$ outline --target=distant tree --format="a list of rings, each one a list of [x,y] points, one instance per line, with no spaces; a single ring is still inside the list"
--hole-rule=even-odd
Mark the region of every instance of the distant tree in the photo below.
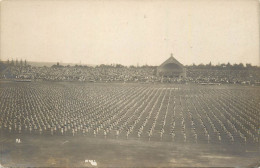
[[[225,68],[226,67],[226,63],[225,65],[224,63],[220,65],[222,67],[220,68]]]
[[[119,68],[123,68],[124,66],[120,64],[116,64],[116,66],[114,67]]]
[[[228,62],[226,66],[228,67],[226,68],[231,68],[233,66]]]
[[[18,59],[16,59],[16,61],[15,65],[18,66]]]
[[[243,63],[238,64],[234,63],[236,64],[233,64],[232,69],[240,70],[244,68],[244,67]]]
[[[51,68],[61,68],[65,66],[60,65],[58,61],[57,64],[51,66]]]
[[[208,68],[211,68],[212,67],[212,63],[211,62],[205,66]]]
[[[243,63],[241,63],[237,66],[239,66],[239,68],[244,68],[244,67]]]
[[[252,65],[249,63],[247,63],[246,66],[246,68],[250,68],[248,69],[252,68]]]
[[[23,66],[23,63],[21,58],[20,62],[20,66]]]
[[[232,67],[234,67],[231,69],[238,69],[239,68],[238,64],[234,63]]]
[[[12,58],[11,65],[14,66],[14,60]]]
[[[197,67],[202,69],[205,68],[205,65],[201,63],[202,64],[197,65],[199,66]]]

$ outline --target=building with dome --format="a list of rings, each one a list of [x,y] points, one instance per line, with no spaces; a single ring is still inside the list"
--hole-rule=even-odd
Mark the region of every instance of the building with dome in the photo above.
[[[171,57],[164,62],[159,66],[157,68],[157,73],[156,71],[157,76],[172,78],[186,78],[186,70],[184,66],[174,58],[172,54],[171,53]]]

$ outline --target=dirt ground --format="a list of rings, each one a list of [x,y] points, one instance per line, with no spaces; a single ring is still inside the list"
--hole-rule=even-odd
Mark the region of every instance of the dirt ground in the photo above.
[[[89,167],[93,166],[104,167],[253,167],[258,167],[260,159],[260,150],[259,146],[224,145],[218,144],[183,144],[171,142],[162,142],[139,140],[115,139],[108,139],[97,137],[71,136],[56,136],[25,134],[12,134],[1,132],[0,143],[0,164],[4,167]],[[21,138],[21,143],[15,143],[16,138]],[[92,165],[89,160],[93,160],[96,164]]]

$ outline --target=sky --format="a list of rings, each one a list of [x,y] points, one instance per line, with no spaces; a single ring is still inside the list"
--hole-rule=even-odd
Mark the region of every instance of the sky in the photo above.
[[[172,52],[175,58],[184,65],[199,64],[208,64],[210,61],[212,64],[225,63],[250,63],[258,66],[260,62],[259,57],[259,29],[259,1],[255,0],[154,0],[73,0],[3,0],[1,3],[1,31],[0,60],[23,59],[30,61],[72,63],[91,64],[109,64],[116,63],[126,65],[159,65],[167,59]]]

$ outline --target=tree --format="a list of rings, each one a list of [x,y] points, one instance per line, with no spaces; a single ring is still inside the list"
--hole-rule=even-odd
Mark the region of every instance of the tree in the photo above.
[[[205,65],[201,63],[201,64],[198,65],[198,68],[205,68]]]
[[[12,58],[11,65],[14,66],[14,60]]]
[[[227,66],[227,68],[231,68],[232,66],[228,61]]]
[[[23,63],[21,58],[20,62],[20,66],[23,66]]]
[[[220,65],[222,67],[220,68],[225,68],[226,67],[226,63],[225,65],[224,63]]]
[[[240,68],[244,68],[244,67],[243,63],[240,63],[239,66]]]
[[[246,68],[250,68],[248,69],[252,68],[252,65],[249,63],[247,63],[246,66]]]
[[[205,66],[208,68],[211,68],[212,64],[211,62]]]
[[[123,68],[124,66],[120,64],[116,64],[116,68]]]

